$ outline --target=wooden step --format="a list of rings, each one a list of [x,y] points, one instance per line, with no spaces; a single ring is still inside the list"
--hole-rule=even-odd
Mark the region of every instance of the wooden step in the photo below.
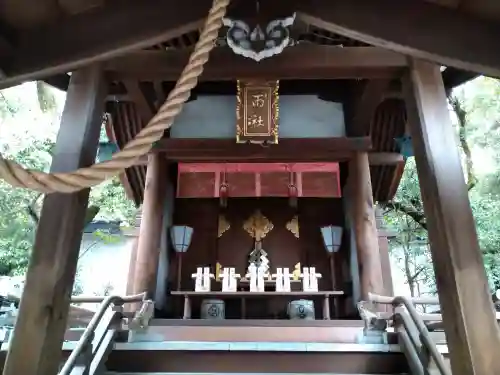
[[[211,373],[191,372],[187,373],[171,372],[144,372],[136,373],[138,372],[133,373],[129,372],[125,373],[121,372],[120,373],[114,372],[106,372],[101,375],[268,375],[270,374],[256,373]],[[315,375],[379,375],[377,374],[351,374],[329,373],[325,373],[323,374],[319,373]],[[282,373],[278,375],[302,375],[304,374],[298,373]],[[408,374],[390,374],[393,375],[410,375]]]
[[[196,341],[241,342],[245,341],[252,342],[312,342],[335,343],[356,343],[363,332],[363,322],[359,320],[316,320],[312,321],[286,320],[182,320],[154,319],[150,324],[146,333],[142,334],[134,334],[129,337],[129,341]]]
[[[144,342],[142,343],[117,343],[106,364],[106,368],[111,372],[136,374],[145,373],[228,373],[255,373],[268,374],[272,373],[329,374],[399,374],[408,372],[407,361],[398,346],[378,344],[336,344],[314,343],[287,343],[213,342],[172,342],[158,343]]]
[[[189,342],[148,342],[116,343],[106,363],[107,370],[115,375],[132,374],[136,375],[145,374],[149,375],[207,373],[214,374],[219,373],[270,374],[274,373],[287,374],[400,374],[409,372],[407,362],[398,345],[376,344],[364,344],[284,342]],[[73,342],[64,344],[63,357],[67,358],[77,344]],[[0,370],[3,366],[7,348],[3,347],[0,353]]]

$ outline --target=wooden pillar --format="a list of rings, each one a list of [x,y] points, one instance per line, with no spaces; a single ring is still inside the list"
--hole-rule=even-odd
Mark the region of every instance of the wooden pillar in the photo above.
[[[156,287],[162,232],[164,208],[164,204],[166,196],[166,177],[167,173],[166,160],[162,154],[159,153],[149,154],[142,210],[142,216],[140,225],[135,268],[134,289],[134,293],[148,292],[148,298],[153,298],[155,293]]]
[[[361,300],[368,300],[368,293],[382,294],[384,290],[383,278],[382,276],[380,256],[378,245],[378,235],[374,211],[375,209],[373,198],[368,156],[367,152],[357,152],[349,163],[349,191],[351,203],[353,226],[358,258],[358,265],[360,278]]]
[[[500,362],[498,358],[498,349],[500,345],[500,336],[488,287],[481,251],[479,245],[458,149],[456,142],[456,135],[452,127],[439,65],[412,59],[410,75],[404,80],[404,87],[410,130],[412,138],[421,190],[426,217],[436,279],[453,374],[482,375],[500,374]]]
[[[61,358],[63,337],[65,333],[71,293],[75,275],[89,193],[89,188],[76,193],[66,194],[50,194],[45,197],[27,274],[18,317],[3,373],[5,375],[53,375],[57,373]],[[104,107],[104,101],[107,88],[100,67],[92,66],[72,73],[51,168],[51,172],[64,172],[90,165],[95,161]]]

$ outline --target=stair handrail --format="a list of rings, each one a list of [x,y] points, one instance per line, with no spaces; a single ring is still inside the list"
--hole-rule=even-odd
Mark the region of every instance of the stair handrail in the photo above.
[[[94,334],[105,313],[111,305],[120,306],[126,303],[141,302],[145,301],[146,297],[146,293],[140,293],[140,294],[125,296],[119,296],[115,295],[103,297],[100,296],[92,297],[79,296],[81,297],[72,297],[71,302],[82,303],[92,303],[101,302],[99,308],[94,315],[80,338],[75,348],[66,361],[59,373],[59,375],[70,375],[79,357],[83,354],[85,350],[91,343],[94,337]]]
[[[408,312],[408,314],[419,333],[421,341],[427,351],[434,361],[441,375],[451,375],[451,372],[449,368],[446,364],[442,355],[438,350],[436,345],[431,338],[428,330],[422,318],[416,309],[413,300],[404,296],[397,296],[393,297],[377,295],[369,292],[369,300],[374,303],[381,304],[389,304],[395,307],[403,305]],[[415,301],[416,303],[423,304],[432,304],[434,305],[439,304],[439,300],[436,298],[420,298]]]

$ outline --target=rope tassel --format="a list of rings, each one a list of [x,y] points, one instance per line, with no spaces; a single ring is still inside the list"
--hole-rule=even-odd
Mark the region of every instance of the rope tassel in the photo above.
[[[134,166],[140,157],[147,154],[152,148],[153,144],[161,139],[165,130],[171,127],[176,116],[180,113],[192,90],[196,86],[211,52],[214,47],[230,0],[213,0],[212,6],[210,10],[203,29],[186,66],[182,72],[174,88],[169,94],[165,102],[160,108],[157,113],[142,130],[117,153],[109,160],[67,173],[47,173],[40,171],[25,169],[20,165],[13,161],[5,159],[0,155],[0,177],[12,186],[26,188],[46,194],[55,192],[70,193],[94,186],[121,173],[127,168]]]

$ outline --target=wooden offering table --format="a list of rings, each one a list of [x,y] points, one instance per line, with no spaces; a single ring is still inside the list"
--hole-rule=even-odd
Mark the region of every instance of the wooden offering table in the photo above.
[[[172,291],[170,295],[177,296],[184,296],[184,304],[183,319],[191,319],[191,297],[216,297],[225,299],[232,298],[238,298],[242,300],[242,302],[247,298],[272,297],[311,297],[320,296],[324,297],[323,302],[323,320],[330,320],[330,311],[329,300],[331,296],[341,296],[345,293],[342,291],[302,291],[280,292],[256,292],[242,291],[232,292],[212,291],[206,292],[184,291]],[[244,304],[242,303],[242,316],[243,320],[245,317]]]

